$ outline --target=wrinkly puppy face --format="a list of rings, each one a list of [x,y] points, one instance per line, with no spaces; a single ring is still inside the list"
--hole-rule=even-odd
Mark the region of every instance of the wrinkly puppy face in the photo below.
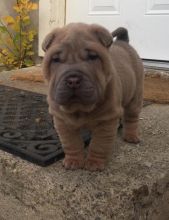
[[[104,97],[106,86],[110,80],[111,60],[109,52],[109,48],[112,42],[112,36],[107,30],[100,26],[96,25],[90,25],[79,23],[73,23],[61,28],[57,28],[47,35],[43,42],[42,47],[45,52],[45,56],[43,62],[43,70],[45,77],[49,83],[49,91],[48,98],[49,104],[53,107],[60,105],[64,111],[70,112],[83,111],[89,111],[99,102],[104,99]]]

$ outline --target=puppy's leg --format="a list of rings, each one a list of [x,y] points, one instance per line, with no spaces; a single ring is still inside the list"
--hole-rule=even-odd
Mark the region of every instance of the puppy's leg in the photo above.
[[[92,130],[92,138],[91,142],[89,146],[89,150],[87,158],[85,164],[85,168],[88,170],[94,171],[98,170],[102,170],[104,169],[109,156],[111,155],[112,148],[113,146],[114,138],[117,132],[118,121],[120,120],[116,119],[115,120],[99,124],[99,125]]]
[[[84,166],[84,143],[79,131],[67,125],[63,122],[59,121],[54,118],[54,124],[59,136],[64,150],[65,156],[64,161],[63,159],[63,164],[66,169],[76,169],[83,168]]]
[[[139,143],[140,141],[138,128],[139,120],[139,115],[141,111],[143,103],[143,98],[144,80],[144,69],[142,64],[143,63],[138,60],[137,65],[137,72],[134,74],[137,76],[136,79],[136,88],[135,95],[129,104],[124,109],[123,133],[123,137],[125,141],[132,143]]]
[[[124,140],[130,143],[139,143],[140,141],[138,128],[139,120],[139,116],[141,109],[141,107],[136,107],[133,103],[128,106],[128,107],[124,109],[123,130],[123,136]]]

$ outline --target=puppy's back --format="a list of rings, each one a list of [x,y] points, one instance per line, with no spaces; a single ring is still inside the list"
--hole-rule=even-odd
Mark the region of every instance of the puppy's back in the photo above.
[[[113,39],[113,43],[110,49],[110,51],[112,59],[113,66],[115,67],[116,71],[117,77],[120,77],[120,79],[122,87],[122,91],[124,100],[123,101],[124,105],[127,104],[129,99],[136,93],[136,89],[137,89],[137,93],[142,93],[143,89],[144,70],[143,66],[142,61],[135,49],[129,44],[129,38],[127,29],[123,28],[118,28],[112,33]]]

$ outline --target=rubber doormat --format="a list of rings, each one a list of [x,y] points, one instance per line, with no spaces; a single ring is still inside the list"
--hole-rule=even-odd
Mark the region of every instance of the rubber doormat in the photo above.
[[[45,96],[39,94],[21,90],[10,87],[4,86],[0,86],[0,148],[6,151],[19,156],[25,159],[43,166],[47,165],[62,157],[63,153],[59,140],[53,128],[51,116],[48,113],[48,109]]]
[[[55,131],[53,127],[52,118],[48,113],[48,106],[46,102],[46,96],[40,94],[22,90],[11,87],[0,85],[0,149],[21,157],[22,158],[42,166],[46,166],[62,158],[64,155],[58,136]],[[85,134],[83,136],[85,144],[88,144],[89,140],[89,136]]]

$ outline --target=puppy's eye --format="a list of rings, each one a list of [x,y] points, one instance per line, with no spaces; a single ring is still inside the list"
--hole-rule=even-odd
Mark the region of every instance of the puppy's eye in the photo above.
[[[58,51],[54,54],[53,54],[52,58],[52,62],[55,63],[60,63],[62,61],[61,56],[62,52],[61,51]]]
[[[53,57],[52,60],[54,63],[58,63],[61,62],[60,58],[58,57]]]
[[[90,51],[88,51],[87,56],[87,60],[91,60],[92,61],[99,59],[99,55],[97,53]]]
[[[95,60],[99,58],[98,55],[94,54],[89,54],[87,58],[89,59],[87,60]]]

